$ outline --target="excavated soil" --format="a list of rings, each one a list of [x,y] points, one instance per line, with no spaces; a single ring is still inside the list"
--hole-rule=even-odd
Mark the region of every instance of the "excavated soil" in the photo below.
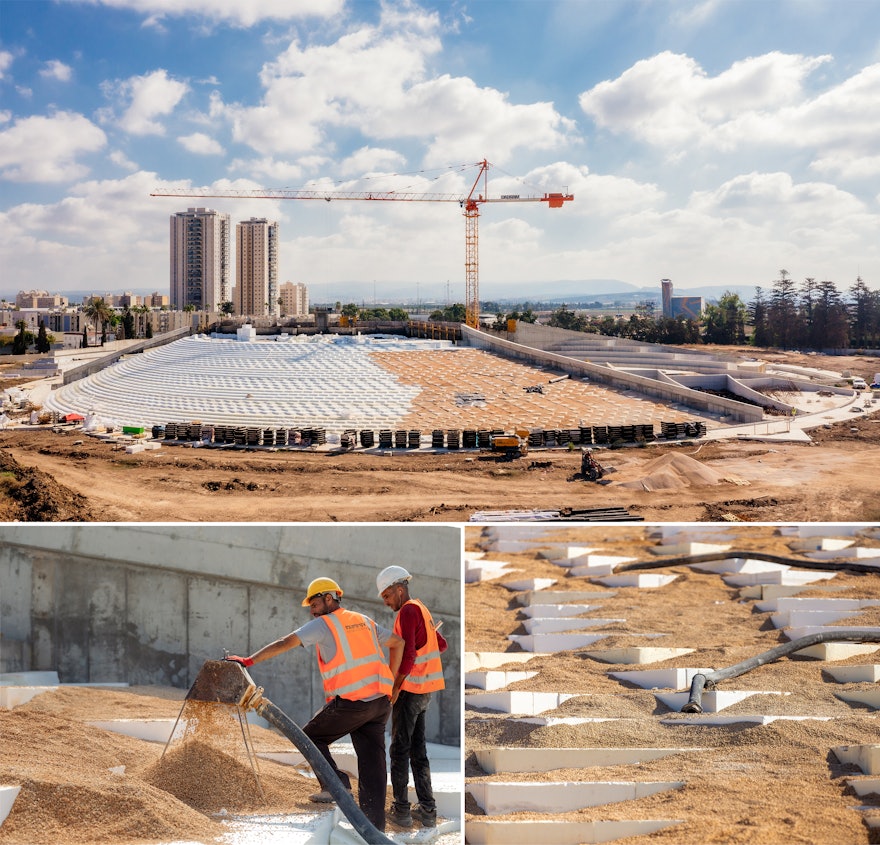
[[[878,743],[880,714],[864,706],[847,704],[834,694],[844,688],[823,671],[823,666],[877,663],[880,652],[829,664],[793,655],[717,685],[719,690],[758,690],[762,692],[720,712],[724,715],[766,714],[813,717],[806,721],[783,721],[751,726],[745,721],[717,728],[661,724],[664,718],[684,723],[691,717],[668,710],[651,692],[609,677],[611,671],[681,667],[724,668],[761,653],[786,640],[763,613],[715,574],[702,573],[684,565],[649,570],[678,576],[662,589],[606,588],[585,578],[565,577],[565,570],[529,552],[516,554],[488,553],[487,558],[509,561],[514,572],[498,580],[466,585],[466,651],[520,651],[506,635],[525,632],[516,595],[500,585],[500,581],[532,577],[556,578],[553,590],[590,590],[607,594],[589,602],[602,607],[581,615],[626,619],[589,631],[611,633],[593,646],[501,668],[539,670],[537,677],[512,684],[505,689],[578,693],[544,716],[582,716],[617,720],[543,727],[515,722],[504,714],[466,709],[466,779],[538,782],[575,781],[684,781],[683,788],[640,799],[558,814],[520,813],[491,817],[504,820],[550,818],[557,820],[680,819],[684,822],[648,836],[615,840],[624,843],[752,843],[759,845],[870,843],[876,841],[856,807],[867,806],[871,815],[880,819],[880,796],[857,797],[845,780],[863,775],[856,767],[842,764],[831,751],[833,746]],[[695,750],[638,765],[564,769],[538,774],[485,775],[472,751],[499,746],[556,747],[687,747]],[[629,525],[548,529],[545,540],[594,547],[595,553],[635,557],[636,561],[658,561],[647,549],[659,542],[647,528]],[[648,645],[697,649],[692,653],[648,666],[606,664],[585,654],[587,650]],[[774,526],[731,526],[725,530],[734,548],[797,557]],[[847,588],[837,593],[813,586],[797,595],[880,599],[880,573],[841,572],[824,586]],[[871,607],[835,624],[880,626],[880,608]],[[466,800],[467,819],[486,817],[472,796]],[[476,550],[482,529],[466,529],[466,548]],[[872,689],[876,684],[849,684],[847,690]],[[879,548],[880,539],[870,538],[860,544]],[[644,633],[663,633],[660,639],[644,639]]]
[[[0,831],[0,844],[19,845],[72,845],[82,843],[218,842],[227,829],[220,822],[226,816],[317,813],[327,808],[308,799],[317,788],[316,781],[296,768],[261,759],[254,763],[249,752],[293,751],[289,742],[274,732],[250,725],[247,747],[235,709],[220,705],[181,701],[184,691],[161,688],[118,690],[64,687],[42,694],[26,704],[0,714],[0,782],[21,785],[21,791]],[[147,742],[89,726],[88,722],[110,719],[177,719],[187,727],[168,746]]]
[[[219,521],[466,522],[477,511],[620,508],[649,522],[750,521],[880,521],[880,476],[872,468],[880,464],[880,411],[851,425],[849,421],[818,429],[815,443],[764,443],[748,441],[681,441],[674,445],[595,450],[599,462],[613,470],[598,484],[585,481],[580,474],[580,451],[563,449],[533,450],[525,457],[508,462],[486,453],[447,453],[443,454],[235,451],[164,446],[156,451],[130,455],[106,442],[75,432],[57,434],[47,430],[0,430],[3,482],[0,486],[0,518],[7,521]]]
[[[379,454],[298,451],[294,452],[195,449],[173,446],[135,455],[76,430],[0,430],[0,519],[7,521],[127,521],[466,522],[478,511],[624,509],[650,522],[748,521],[880,521],[880,478],[872,468],[880,464],[880,411],[856,420],[821,424],[811,431],[813,443],[763,443],[745,440],[712,442],[680,441],[675,445],[595,450],[601,464],[617,469],[597,484],[582,480],[579,449],[532,450],[527,457],[506,462],[486,452],[410,453],[403,449]],[[386,353],[382,364],[422,390],[405,425],[429,431],[452,391],[483,391],[504,413],[491,424],[524,425],[534,397],[523,389],[535,373],[503,359],[480,357],[476,350],[459,350],[453,357],[464,366],[451,386],[424,365],[423,354]],[[880,368],[880,359],[858,355],[838,357],[748,348],[712,347],[713,353],[762,358],[772,365],[787,364],[870,376]],[[570,396],[575,405],[596,410],[591,386],[567,380],[549,386],[544,402]],[[477,427],[487,425],[485,413],[476,408],[456,408],[456,415]],[[646,400],[635,403],[667,417],[681,414],[681,409],[664,411]],[[571,412],[553,424],[574,424]],[[679,466],[681,456],[695,461],[686,468]],[[20,364],[0,364],[1,373]]]

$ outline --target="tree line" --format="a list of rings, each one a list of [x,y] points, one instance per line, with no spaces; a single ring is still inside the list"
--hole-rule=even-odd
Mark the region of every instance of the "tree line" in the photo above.
[[[649,343],[682,344],[704,343],[794,349],[837,349],[880,348],[880,291],[872,291],[859,276],[844,294],[833,281],[818,281],[810,276],[798,285],[784,269],[768,291],[756,286],[754,298],[746,304],[736,293],[726,291],[716,303],[706,305],[700,320],[655,316],[653,305],[641,305],[625,320],[610,316],[594,317],[578,314],[564,304],[551,314],[548,325],[572,330],[626,338]]]

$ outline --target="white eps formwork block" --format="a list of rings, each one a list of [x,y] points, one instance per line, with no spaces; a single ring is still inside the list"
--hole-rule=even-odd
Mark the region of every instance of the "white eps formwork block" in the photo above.
[[[467,821],[465,828],[466,840],[471,845],[534,845],[539,842],[555,845],[591,845],[613,841],[617,839],[650,834],[683,821],[679,819],[569,822],[552,820],[498,821],[480,819]]]
[[[650,573],[623,573],[621,574],[597,578],[598,583],[612,587],[634,587],[644,589],[654,589],[663,587],[675,581],[679,576]]]
[[[867,775],[880,775],[880,744],[862,744],[860,745],[848,745],[832,747],[832,751],[841,763],[856,765]]]
[[[872,794],[880,794],[880,777],[865,777],[863,778],[847,778],[846,782],[860,798]]]
[[[52,692],[58,689],[58,686],[0,686],[0,709],[12,709],[28,702],[37,696],[44,693]]]
[[[570,698],[575,698],[576,694],[546,692],[516,691],[497,691],[493,692],[466,693],[465,698],[465,704],[475,708],[486,709],[504,713],[533,715],[555,709]]]
[[[556,634],[542,634],[508,635],[508,639],[518,645],[525,651],[552,653],[556,653],[585,647],[606,638],[611,634],[554,633]]]
[[[548,604],[546,605],[532,605],[522,608],[521,613],[528,618],[541,618],[545,619],[554,618],[571,618],[581,614],[600,609],[602,605],[594,604]]]
[[[880,600],[825,597],[801,598],[794,596],[782,596],[755,603],[755,609],[761,612],[769,612],[773,613],[799,610],[804,611],[859,610],[869,607],[880,605]]]
[[[670,668],[668,669],[642,670],[627,670],[616,672],[608,672],[609,676],[621,681],[627,682],[644,689],[666,689],[675,690],[688,688],[695,674],[706,674],[715,670],[708,668]]]
[[[741,572],[734,574],[723,575],[722,580],[730,586],[740,587],[754,585],[781,585],[790,586],[810,584],[824,580],[829,580],[836,577],[837,572],[823,572],[793,569],[788,568],[784,570],[777,570],[758,572]]]
[[[533,578],[529,579],[524,579],[502,582],[501,586],[513,592],[541,590],[552,586],[557,583],[556,579],[544,578]]]
[[[499,690],[513,683],[529,679],[537,675],[538,671],[510,671],[488,670],[477,670],[465,672],[465,685],[488,691],[494,691]]]
[[[692,748],[583,748],[560,747],[556,748],[510,747],[495,747],[473,751],[478,763],[483,771],[490,775],[504,773],[544,772],[566,768],[576,769],[624,765],[636,765],[676,754],[703,750]]]
[[[510,652],[464,652],[464,666],[466,672],[481,669],[495,669],[506,664],[524,664],[536,658],[546,657],[546,654],[538,653]]]
[[[845,660],[856,656],[873,654],[880,649],[880,643],[874,644],[868,643],[832,642],[827,642],[801,649],[796,653],[801,656],[828,662]]]
[[[840,620],[858,615],[859,611],[855,610],[850,611],[842,609],[814,610],[807,609],[801,610],[794,609],[790,610],[782,610],[771,614],[770,619],[774,627],[778,629],[793,627],[805,627],[830,624]]]
[[[634,782],[630,781],[614,782],[518,782],[478,781],[467,784],[466,789],[487,815],[500,815],[525,811],[551,813],[562,813],[606,804],[639,799],[684,786],[686,782]]]
[[[701,700],[702,709],[706,713],[716,713],[755,695],[789,695],[789,692],[767,691],[723,691],[716,690],[703,692]],[[680,712],[682,707],[689,701],[690,692],[670,692],[668,693],[654,693],[656,699],[669,709],[675,712]]]
[[[856,638],[852,641],[858,643],[857,634],[871,634],[880,635],[880,627],[870,626],[851,626],[847,625],[839,626],[807,625],[809,626],[792,626],[783,630],[783,634],[790,640],[794,640],[811,635],[820,633],[841,632],[845,631],[852,632]],[[841,640],[838,642],[847,642],[847,640]]]
[[[515,601],[522,606],[530,607],[582,602],[610,598],[616,595],[615,591],[605,590],[600,591],[594,590],[573,590],[569,591],[561,590],[545,590],[527,591],[515,597]]]
[[[623,665],[647,665],[661,662],[694,652],[697,649],[689,648],[632,647],[597,649],[584,652],[586,656],[604,663]]]
[[[695,563],[689,565],[691,569],[702,572],[720,574],[780,572],[790,570],[790,565],[766,561],[759,558],[726,558],[720,560]]]
[[[42,687],[57,686],[60,684],[58,673],[54,671],[24,671],[26,672],[6,673],[0,674],[0,687],[9,686],[25,686],[29,687],[34,686]]]
[[[830,537],[815,537],[791,540],[788,544],[789,548],[795,551],[837,551],[848,548],[855,544],[855,539],[847,538],[838,538]]]
[[[876,682],[880,681],[880,665],[876,664],[862,664],[860,665],[854,665],[824,668],[824,671],[830,675],[838,683],[853,683]]]
[[[735,724],[768,725],[776,721],[819,721],[824,722],[831,721],[836,717],[828,716],[802,716],[751,714],[723,715],[713,714],[683,714],[678,718],[661,719],[661,724],[679,727],[723,727]]]
[[[728,551],[731,547],[730,543],[719,544],[715,543],[695,542],[690,542],[667,543],[647,548],[650,553],[657,556],[691,556],[704,554],[721,553]]]
[[[834,693],[836,697],[849,703],[863,704],[875,710],[880,709],[880,687],[875,689],[863,690],[837,691]]]
[[[9,814],[16,799],[20,791],[20,786],[16,785],[0,785],[0,827]]]
[[[526,619],[522,623],[528,634],[553,634],[587,629],[617,623],[625,623],[626,619],[618,618],[586,618],[557,617],[553,618],[538,618]]]
[[[597,550],[593,547],[573,545],[564,545],[560,546],[555,546],[539,551],[539,556],[544,559],[548,560],[559,565],[571,565],[564,562],[577,558],[594,553]]]

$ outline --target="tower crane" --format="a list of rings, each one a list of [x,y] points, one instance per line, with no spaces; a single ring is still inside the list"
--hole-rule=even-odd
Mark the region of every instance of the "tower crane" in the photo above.
[[[462,207],[465,220],[465,291],[466,325],[478,328],[480,310],[479,299],[479,269],[478,224],[481,205],[489,203],[545,202],[549,208],[561,208],[563,204],[574,199],[573,193],[555,192],[538,195],[503,194],[491,198],[488,193],[488,172],[491,165],[486,159],[474,164],[479,170],[468,195],[445,193],[424,193],[392,190],[384,191],[331,191],[311,189],[268,189],[264,188],[246,189],[156,189],[149,196],[159,197],[322,200],[329,202],[335,200],[425,202],[456,202]]]

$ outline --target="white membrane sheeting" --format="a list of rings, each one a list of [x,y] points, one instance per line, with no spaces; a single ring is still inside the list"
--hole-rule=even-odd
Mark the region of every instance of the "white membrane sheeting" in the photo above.
[[[370,350],[416,350],[450,348],[449,342],[374,336],[304,336],[252,342],[209,338],[200,334],[127,358],[100,372],[54,391],[45,403],[46,410],[90,414],[119,425],[153,425],[194,420],[209,424],[300,427],[351,428],[392,428],[408,412],[411,402],[421,392],[418,386],[404,384],[372,360]]]

